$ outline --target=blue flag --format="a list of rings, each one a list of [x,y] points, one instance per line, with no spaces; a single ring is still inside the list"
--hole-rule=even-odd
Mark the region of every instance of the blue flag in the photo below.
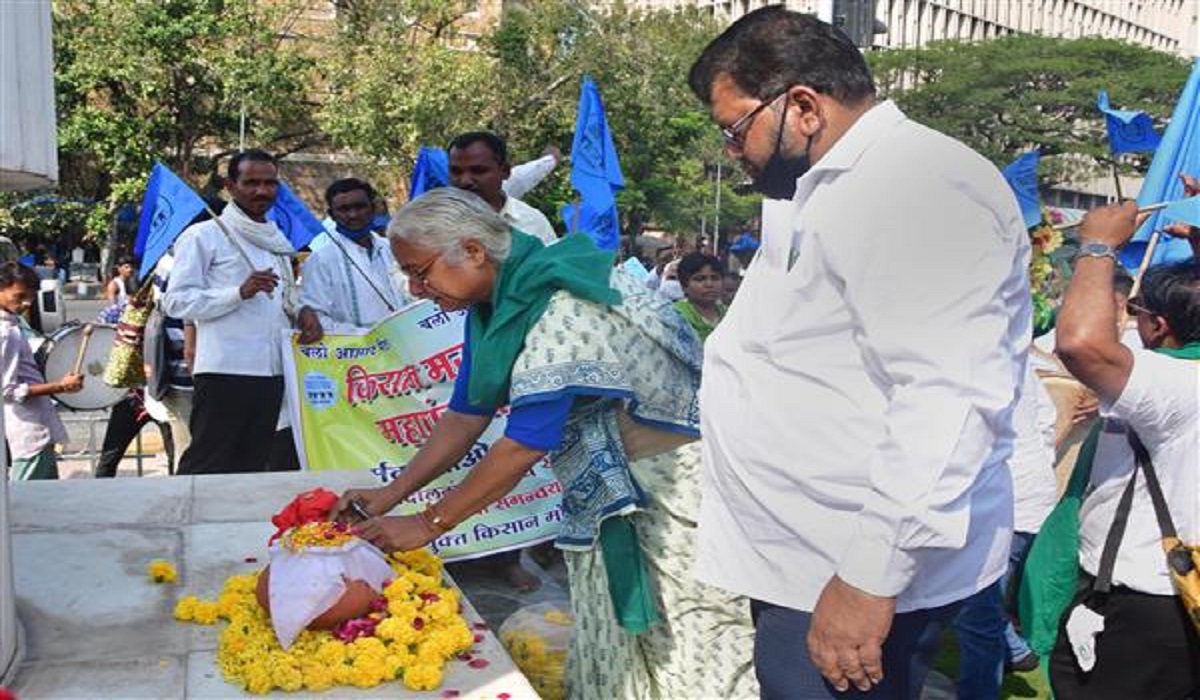
[[[448,164],[448,154],[444,149],[422,146],[419,150],[418,155],[411,179],[409,195],[410,201],[429,190],[449,185]]]
[[[206,203],[188,185],[163,164],[157,162],[152,169],[144,196],[138,230],[134,246],[134,254],[142,259],[138,277],[145,278],[190,222],[206,209]]]
[[[1042,216],[1037,172],[1040,154],[1035,150],[1023,154],[1002,170],[1004,177],[1017,198],[1026,228],[1033,228],[1041,222]]]
[[[1161,211],[1161,215],[1167,225],[1172,222],[1185,223],[1193,227],[1200,227],[1200,196],[1194,196],[1173,202]]]
[[[1178,176],[1181,172],[1193,175],[1200,173],[1200,58],[1195,63],[1174,110],[1169,124],[1153,159],[1138,197],[1138,204],[1143,207],[1154,203],[1177,200],[1183,198],[1183,186]],[[1128,268],[1135,269],[1140,265],[1151,233],[1170,223],[1163,210],[1152,214],[1121,252],[1122,263]],[[1192,256],[1190,244],[1185,240],[1163,235],[1156,246],[1152,264],[1182,260]]]
[[[594,239],[598,247],[605,249],[617,249],[620,241],[620,224],[614,195],[624,187],[624,180],[600,95],[594,81],[589,77],[585,77],[582,84],[571,156],[572,167],[570,180],[580,196],[580,202],[564,207],[563,217],[569,233],[584,232]]]
[[[1099,91],[1097,106],[1105,116],[1111,154],[1145,152],[1154,151],[1159,145],[1161,138],[1153,127],[1153,119],[1143,111],[1120,110],[1111,108],[1107,91]]]
[[[320,221],[316,218],[302,201],[281,180],[279,184],[275,203],[266,215],[267,219],[274,222],[293,246],[294,250],[300,250],[306,246],[317,236],[326,230]]]

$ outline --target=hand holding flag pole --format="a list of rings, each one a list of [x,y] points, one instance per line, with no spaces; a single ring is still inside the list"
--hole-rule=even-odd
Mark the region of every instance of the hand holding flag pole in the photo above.
[[[1173,204],[1173,202],[1160,202],[1137,209],[1137,214],[1140,216],[1158,211],[1164,209]],[[1054,229],[1060,231],[1066,230],[1080,226],[1082,222],[1082,219],[1076,221],[1054,225]]]

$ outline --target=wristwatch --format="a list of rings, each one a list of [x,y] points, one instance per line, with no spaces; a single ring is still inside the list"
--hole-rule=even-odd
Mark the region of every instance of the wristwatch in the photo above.
[[[1116,251],[1113,247],[1107,244],[1095,241],[1082,241],[1076,255],[1076,259],[1083,257],[1107,257],[1118,263]]]

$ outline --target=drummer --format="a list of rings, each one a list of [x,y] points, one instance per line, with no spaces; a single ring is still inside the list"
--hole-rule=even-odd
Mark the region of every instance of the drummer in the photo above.
[[[0,263],[0,370],[2,377],[5,435],[12,454],[12,479],[58,479],[56,444],[66,444],[66,432],[49,397],[54,394],[79,392],[83,386],[83,376],[69,373],[56,383],[47,383],[34,361],[33,354],[25,336],[28,329],[22,316],[31,306],[39,283],[35,270],[16,262]]]

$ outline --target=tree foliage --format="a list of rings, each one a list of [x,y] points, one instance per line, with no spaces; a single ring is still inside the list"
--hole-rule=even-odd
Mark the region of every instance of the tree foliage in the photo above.
[[[1016,34],[981,42],[935,42],[923,48],[874,52],[868,56],[882,95],[893,98],[910,117],[961,140],[1000,165],[1031,148],[1038,148],[1044,157],[1074,154],[1084,157],[1050,158],[1042,178],[1059,181],[1094,175],[1108,163],[1109,155],[1103,118],[1096,106],[1098,90],[1107,89],[1115,107],[1147,111],[1162,128],[1186,79],[1189,64],[1178,57],[1115,40],[1095,38],[1069,40],[1030,34]],[[1146,158],[1121,159],[1127,171],[1146,167]]]
[[[499,25],[481,36],[473,36],[463,3],[410,0],[347,3],[328,65],[330,94],[318,118],[336,143],[360,155],[408,169],[421,145],[443,145],[459,131],[492,129],[508,138],[515,161],[535,157],[549,144],[569,153],[582,77],[591,74],[600,88],[628,186],[618,201],[631,233],[648,221],[690,234],[698,232],[702,216],[712,221],[713,186],[706,176],[721,155],[720,137],[686,86],[687,69],[706,43],[720,30],[713,19],[700,11],[642,12],[618,4],[603,12],[580,0],[543,0],[507,8]],[[573,197],[565,166],[528,198],[552,216]],[[723,219],[732,228],[753,211],[753,199],[737,195],[728,184],[723,193]],[[469,43],[479,50],[462,50]]]
[[[218,154],[236,148],[243,107],[248,117],[248,143],[283,151],[312,143],[318,138],[310,116],[311,57],[285,38],[298,13],[296,4],[213,0],[164,0],[157,2],[86,0],[57,0],[53,10],[59,145],[64,193],[105,202],[89,226],[96,232],[106,230],[113,211],[138,199],[153,161],[161,160],[185,177],[211,172]]]

